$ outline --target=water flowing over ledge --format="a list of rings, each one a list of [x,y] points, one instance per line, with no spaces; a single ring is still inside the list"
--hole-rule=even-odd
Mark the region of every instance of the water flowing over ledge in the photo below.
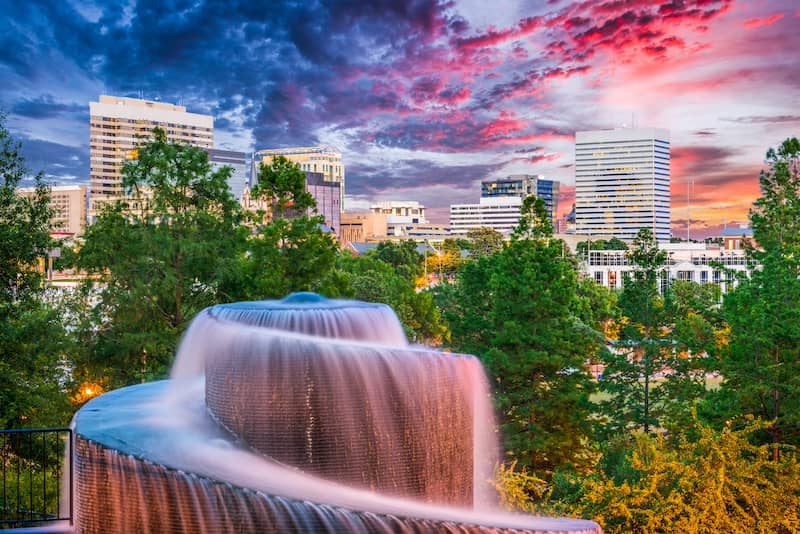
[[[283,300],[220,306],[207,309],[196,318],[182,342],[171,380],[118,389],[91,401],[76,416],[76,525],[78,532],[482,532],[601,533],[592,521],[535,517],[496,512],[490,478],[497,451],[487,380],[477,358],[409,346],[393,313],[386,306],[327,300],[312,294],[299,294]]]

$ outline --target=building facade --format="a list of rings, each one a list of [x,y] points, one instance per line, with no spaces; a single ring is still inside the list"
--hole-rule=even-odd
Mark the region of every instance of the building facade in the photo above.
[[[625,240],[632,240],[642,227],[650,228],[659,241],[668,241],[671,235],[670,186],[670,138],[668,130],[651,128],[624,128],[611,130],[577,132],[575,151],[575,230],[577,234],[592,236],[602,234]]]
[[[555,229],[558,207],[558,197],[560,190],[560,182],[545,179],[542,175],[511,175],[506,178],[481,181],[481,198],[493,197],[514,196],[525,198],[532,195],[544,201],[551,223]]]
[[[214,170],[227,166],[232,168],[232,173],[228,180],[228,188],[237,200],[241,200],[244,190],[249,178],[249,174],[247,166],[246,153],[234,151],[218,149],[206,149],[209,157],[209,162]]]
[[[518,224],[521,213],[522,197],[516,196],[489,196],[480,198],[478,204],[456,204],[450,206],[450,232],[454,235],[465,235],[471,230],[483,227],[487,227],[508,235]]]
[[[549,218],[554,230],[554,232],[557,231],[558,205],[560,189],[560,182],[552,180],[540,179],[537,182],[537,187],[536,196],[544,201],[545,207],[548,213]]]
[[[340,229],[341,213],[341,184],[337,182],[333,182],[326,180],[322,173],[312,172],[306,172],[306,189],[316,201],[316,206],[317,213],[323,216],[326,224],[337,236]]]
[[[370,213],[382,214],[386,216],[387,232],[387,236],[405,237],[409,235],[417,225],[427,225],[428,221],[425,217],[425,206],[416,201],[383,201],[372,205],[370,208]]]
[[[736,279],[733,273],[747,271],[748,263],[744,250],[728,250],[724,248],[700,243],[660,243],[659,248],[667,252],[667,261],[665,270],[659,281],[659,290],[663,293],[668,283],[675,280],[692,281],[701,284],[713,283],[719,285],[723,293],[736,286]],[[627,274],[634,270],[628,259],[624,250],[590,250],[588,260],[584,262],[584,272],[596,282],[611,289],[622,289]],[[731,271],[720,269],[720,265]]]
[[[252,157],[252,165],[250,183],[251,187],[255,185],[259,169],[262,164],[268,165],[274,157],[280,155],[295,163],[299,164],[301,169],[306,172],[322,173],[324,181],[339,184],[340,198],[339,203],[343,210],[344,202],[345,178],[345,170],[341,152],[331,146],[315,146],[311,147],[299,147],[279,149],[268,149],[256,151]]]
[[[123,195],[121,169],[125,162],[136,158],[135,147],[151,139],[152,131],[157,127],[163,129],[168,140],[209,149],[213,147],[213,117],[205,115],[187,112],[185,106],[129,98],[101,95],[98,102],[90,102],[90,173],[91,215],[95,216],[101,203],[116,199]]]
[[[481,182],[481,197],[514,196],[518,196],[524,198],[528,196],[537,194],[537,182],[544,177],[540,175],[511,175],[506,178],[491,180],[486,180]]]
[[[50,222],[50,229],[52,233],[79,236],[83,234],[87,220],[87,187],[78,185],[60,185],[51,187],[49,206],[52,212]],[[29,198],[35,196],[35,187],[17,188],[17,194]]]
[[[341,216],[339,235],[339,239],[342,247],[345,248],[351,243],[359,243],[380,241],[386,239],[387,233],[387,215],[380,213],[351,213],[343,212]]]

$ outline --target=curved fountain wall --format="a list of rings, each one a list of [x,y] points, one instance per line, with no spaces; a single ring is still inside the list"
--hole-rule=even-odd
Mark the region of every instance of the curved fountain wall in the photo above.
[[[599,533],[597,525],[589,521],[530,517],[486,511],[492,492],[489,481],[495,446],[487,384],[482,368],[473,356],[447,354],[408,345],[395,315],[386,306],[328,300],[301,293],[277,302],[246,303],[208,308],[196,318],[182,342],[171,380],[116,390],[88,403],[75,417],[76,527],[78,532],[546,532]]]

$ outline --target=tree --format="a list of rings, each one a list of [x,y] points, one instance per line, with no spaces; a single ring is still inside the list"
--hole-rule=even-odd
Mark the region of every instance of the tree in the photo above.
[[[417,251],[417,243],[411,240],[405,240],[398,243],[387,241],[380,242],[374,249],[370,250],[367,254],[390,265],[403,277],[413,280],[421,276],[424,268],[424,256]]]
[[[121,172],[126,196],[105,207],[94,224],[87,228],[84,245],[79,254],[79,266],[88,272],[99,296],[99,301],[92,311],[93,320],[81,326],[95,333],[86,335],[94,341],[84,363],[94,376],[106,376],[111,387],[166,376],[177,341],[193,316],[205,307],[230,299],[225,288],[243,248],[244,228],[239,225],[240,213],[238,204],[229,192],[227,182],[232,169],[213,170],[204,149],[168,142],[163,130],[155,129],[152,141],[139,146],[138,159],[125,164]]]
[[[591,428],[589,395],[593,389],[586,365],[602,345],[602,335],[598,330],[600,321],[586,315],[585,302],[579,297],[577,265],[574,259],[565,254],[564,242],[553,240],[543,203],[526,200],[520,224],[514,231],[511,242],[500,251],[464,265],[454,286],[442,288],[437,295],[452,331],[452,346],[455,350],[474,353],[484,362],[493,384],[508,457],[544,476],[551,476],[556,468],[570,464],[580,467],[587,466]]]
[[[501,233],[491,228],[485,227],[469,230],[466,237],[471,241],[470,249],[472,257],[478,257],[487,256],[495,253],[502,249],[504,240]]]
[[[340,289],[330,285],[335,280],[328,276],[334,267],[338,251],[338,246],[332,234],[326,231],[324,217],[316,214],[316,202],[306,188],[306,177],[298,164],[278,155],[269,165],[260,166],[256,184],[253,189],[253,197],[266,201],[270,207],[269,212],[260,211],[248,214],[252,231],[246,242],[247,253],[239,258],[238,272],[241,277],[229,292],[237,300],[255,300],[269,298],[280,298],[295,291],[319,291],[336,294]]]
[[[0,246],[0,428],[64,424],[69,416],[69,405],[65,391],[69,377],[58,370],[66,367],[66,337],[60,311],[47,302],[42,273],[37,267],[52,246],[49,230],[50,219],[49,188],[44,182],[41,174],[34,176],[35,190],[31,197],[17,195],[17,186],[29,174],[20,153],[20,144],[14,141],[4,125],[4,117],[0,115]]]
[[[666,259],[666,253],[658,248],[657,242],[649,228],[642,228],[634,241],[634,247],[627,254],[629,260],[635,268],[624,280],[624,286],[618,301],[622,315],[619,341],[613,350],[605,353],[605,369],[600,389],[610,394],[610,398],[601,404],[608,418],[609,430],[613,433],[633,427],[641,427],[646,432],[659,424],[664,390],[652,388],[656,374],[662,374],[667,366],[667,355],[671,348],[665,330],[668,324],[663,301],[658,289],[659,279],[663,276]]]
[[[758,246],[748,248],[748,257],[757,268],[750,269],[749,277],[741,280],[739,286],[725,297],[723,310],[730,327],[730,341],[719,364],[724,379],[720,392],[734,402],[726,403],[734,410],[759,416],[772,422],[767,434],[774,447],[774,457],[778,459],[780,443],[800,444],[800,194],[800,141],[794,137],[785,141],[777,150],[771,149],[767,152],[768,169],[761,172],[760,181],[762,195],[755,203],[750,215],[754,238]]]
[[[726,532],[739,534],[795,532],[800,521],[800,498],[797,481],[800,476],[800,466],[794,453],[789,453],[778,462],[772,461],[770,447],[751,444],[753,436],[764,430],[764,423],[747,421],[742,429],[724,428],[719,432],[703,426],[693,429],[690,436],[680,436],[671,443],[663,438],[639,432],[633,435],[618,464],[585,478],[557,482],[548,489],[537,488],[540,494],[545,494],[546,506],[551,514],[562,514],[595,519],[607,534],[636,532],[685,533]],[[536,482],[523,475],[511,476],[505,472],[505,498],[519,507],[531,506],[524,498],[526,485]]]
[[[724,327],[717,311],[720,290],[715,286],[676,281],[664,286],[663,296],[658,289],[666,275],[666,253],[660,249],[650,229],[642,228],[626,256],[635,268],[625,279],[623,289],[619,295],[620,319],[619,339],[610,351],[604,353],[605,368],[600,388],[610,396],[600,404],[605,416],[605,429],[610,436],[634,429],[642,429],[646,432],[662,428],[674,431],[683,427],[692,418],[695,404],[705,393],[705,379],[709,366],[708,354],[716,354]]]
[[[306,189],[306,177],[298,164],[291,161],[282,155],[278,155],[271,160],[270,164],[260,166],[257,178],[257,182],[251,193],[254,197],[265,199],[270,203],[272,214],[278,218],[289,214],[305,214],[309,210],[315,210],[316,203],[313,197]]]
[[[425,291],[416,291],[415,278],[403,262],[396,265],[383,260],[379,254],[368,254],[364,256],[354,256],[345,252],[337,260],[336,269],[333,276],[344,279],[338,282],[338,295],[368,302],[378,302],[387,304],[394,310],[404,327],[406,334],[412,341],[435,345],[439,345],[449,337],[449,333],[434,302],[432,293]]]

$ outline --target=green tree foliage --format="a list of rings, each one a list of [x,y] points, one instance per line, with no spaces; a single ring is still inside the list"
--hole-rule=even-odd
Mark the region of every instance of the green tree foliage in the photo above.
[[[491,228],[485,227],[471,229],[466,235],[467,239],[471,242],[470,247],[471,257],[481,257],[491,255],[502,249],[504,240],[501,233]]]
[[[41,174],[35,177],[35,194],[30,198],[17,195],[16,189],[28,172],[19,153],[20,145],[14,141],[3,123],[4,116],[0,116],[0,249],[0,428],[64,424],[68,416],[69,405],[64,391],[67,378],[60,370],[65,366],[66,339],[60,312],[46,301],[42,275],[37,266],[53,245],[49,233],[49,189],[43,182]]]
[[[237,300],[255,300],[269,298],[281,298],[294,291],[318,291],[335,295],[339,290],[329,275],[335,264],[338,248],[332,234],[326,232],[324,217],[316,214],[316,203],[306,188],[306,177],[298,164],[278,155],[269,165],[262,165],[252,192],[253,197],[266,201],[270,207],[269,212],[261,211],[248,214],[252,231],[246,242],[246,254],[240,257],[237,273],[239,277],[228,292]]]
[[[375,248],[368,251],[367,255],[375,258],[391,266],[399,274],[405,278],[413,280],[419,277],[423,274],[424,266],[424,256],[417,251],[417,243],[411,240],[405,240],[397,243],[390,241],[384,241],[378,244]]]
[[[644,227],[638,234],[633,247],[627,255],[635,269],[626,278],[619,299],[621,318],[619,340],[610,351],[604,353],[605,370],[599,387],[610,396],[601,403],[606,431],[611,435],[635,428],[641,428],[646,432],[665,427],[671,429],[678,427],[690,418],[695,401],[705,393],[706,351],[716,345],[716,331],[704,314],[712,314],[705,306],[711,306],[716,294],[714,290],[695,285],[678,284],[675,288],[667,287],[665,297],[659,293],[659,283],[665,275],[666,253],[660,249],[651,231]]]
[[[256,183],[251,193],[255,197],[265,199],[270,203],[272,214],[276,217],[281,217],[290,214],[304,214],[308,211],[316,208],[315,198],[306,190],[306,177],[298,164],[291,161],[282,155],[278,155],[267,165],[262,164],[259,170]]]
[[[787,454],[778,462],[773,462],[770,447],[751,444],[752,436],[763,431],[764,424],[751,421],[738,430],[724,428],[720,433],[703,426],[694,430],[691,438],[678,439],[674,445],[659,437],[643,433],[634,434],[619,463],[610,470],[603,470],[585,479],[559,480],[546,492],[551,512],[589,518],[598,522],[607,534],[639,532],[678,533],[794,533],[800,528],[800,466],[794,453]],[[506,476],[508,501],[518,506],[530,506],[521,496],[532,493],[527,488],[536,483],[525,476]],[[544,494],[540,486],[534,490]]]
[[[577,243],[576,248],[576,252],[581,256],[585,256],[588,252],[589,249],[594,250],[628,250],[628,244],[615,237],[608,240],[601,239],[590,241],[582,241]]]
[[[768,432],[777,458],[780,443],[800,444],[800,195],[800,140],[793,138],[787,140],[776,150],[770,149],[767,154],[768,170],[762,171],[760,178],[762,196],[756,201],[750,216],[757,248],[751,248],[747,255],[761,266],[752,270],[736,289],[727,295],[724,302],[724,315],[730,325],[730,342],[721,361],[720,368],[725,379],[719,394],[726,396],[731,410],[756,415],[773,422]]]
[[[376,302],[388,304],[395,312],[403,325],[407,335],[413,341],[438,345],[448,338],[449,333],[441,318],[440,313],[434,302],[432,293],[425,291],[416,291],[414,278],[409,272],[408,265],[402,262],[395,265],[383,260],[379,254],[368,254],[364,256],[354,256],[345,252],[337,260],[336,276],[340,278],[338,295],[368,302]],[[387,257],[395,258],[394,254]]]
[[[654,377],[663,372],[668,363],[668,354],[672,349],[665,331],[668,321],[663,300],[658,290],[659,279],[663,274],[667,255],[659,249],[651,230],[644,228],[639,231],[632,250],[627,255],[635,269],[624,279],[624,287],[619,296],[619,305],[622,316],[619,340],[612,351],[605,352],[605,369],[600,388],[611,396],[601,404],[607,418],[608,429],[612,434],[633,427],[643,428],[647,432],[651,427],[658,426],[662,414],[661,405],[665,400],[664,396],[665,390],[654,388]]]
[[[126,163],[122,170],[123,184],[128,196],[104,208],[96,223],[87,228],[84,245],[79,254],[79,266],[88,272],[98,291],[98,301],[83,327],[92,343],[84,363],[94,376],[108,377],[108,386],[114,387],[165,376],[170,365],[177,340],[193,316],[205,307],[228,299],[225,280],[230,278],[244,237],[238,204],[229,192],[227,182],[231,169],[212,170],[206,152],[199,148],[167,142],[164,131],[156,129],[152,141],[139,147],[137,160]]]
[[[542,475],[549,476],[556,467],[571,464],[585,467],[591,429],[589,423],[590,404],[588,398],[593,388],[585,366],[602,344],[602,336],[598,330],[600,321],[592,314],[579,295],[579,284],[575,261],[566,254],[563,242],[551,238],[549,224],[543,204],[531,200],[526,202],[521,221],[510,244],[494,255],[481,257],[463,266],[454,285],[438,290],[438,297],[451,328],[453,349],[477,354],[484,362],[493,382],[507,451],[510,458]]]

